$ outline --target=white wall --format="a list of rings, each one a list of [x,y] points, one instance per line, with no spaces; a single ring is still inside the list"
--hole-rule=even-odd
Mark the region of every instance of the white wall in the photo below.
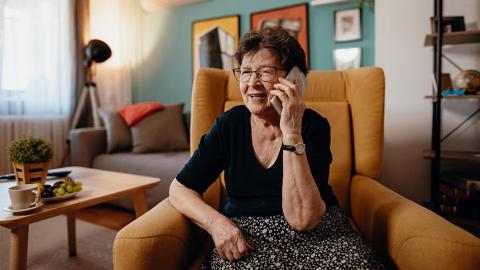
[[[430,189],[430,162],[423,159],[422,150],[430,148],[432,111],[432,104],[423,97],[431,93],[431,78],[433,70],[432,47],[423,47],[424,35],[430,32],[430,24],[429,19],[433,14],[433,0],[405,0],[401,1],[387,0],[375,1],[375,33],[376,65],[384,69],[386,80],[385,125],[385,141],[384,156],[381,180],[385,185],[405,196],[418,202],[429,199]],[[466,23],[470,29],[474,28],[478,29],[480,22],[480,0],[444,0],[444,16],[453,15],[465,16]],[[480,150],[480,128],[478,115],[467,127],[462,129],[443,144],[444,149]],[[480,71],[480,44],[444,47],[445,53],[464,69],[472,68]],[[443,129],[445,133],[459,123],[480,104],[476,101],[459,103],[444,102],[443,121]],[[444,72],[450,72],[453,77],[459,72],[444,60]]]

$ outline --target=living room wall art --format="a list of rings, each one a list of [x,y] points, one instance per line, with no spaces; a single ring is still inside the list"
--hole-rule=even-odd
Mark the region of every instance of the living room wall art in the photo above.
[[[209,67],[222,69],[230,71],[234,66],[233,56],[238,45],[240,29],[239,22],[240,15],[232,15],[195,21],[192,22],[192,66],[193,78],[200,67]]]
[[[362,38],[361,27],[361,8],[355,8],[353,9],[339,10],[335,12],[335,41],[339,42],[343,41],[347,41],[358,40]]]
[[[360,47],[355,47],[357,48],[349,48],[335,49],[333,54],[334,56],[334,61],[335,69],[338,71],[348,70],[358,68],[361,66],[361,51],[362,51]]]
[[[277,27],[279,26],[285,29],[298,40],[305,52],[308,65],[309,55],[308,21],[308,4],[301,4],[267,10],[253,13],[250,16],[250,20],[251,30],[258,30],[269,27]]]

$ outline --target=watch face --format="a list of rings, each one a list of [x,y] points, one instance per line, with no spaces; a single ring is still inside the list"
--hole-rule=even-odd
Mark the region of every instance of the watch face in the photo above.
[[[295,147],[295,151],[297,154],[301,154],[305,153],[305,144],[301,143],[302,144],[296,144]]]

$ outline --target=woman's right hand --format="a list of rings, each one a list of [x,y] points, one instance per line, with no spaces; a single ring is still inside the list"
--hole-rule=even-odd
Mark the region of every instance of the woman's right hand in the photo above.
[[[217,251],[222,258],[232,261],[237,260],[243,257],[248,255],[253,249],[247,242],[244,238],[241,231],[231,220],[224,216],[221,216],[211,222],[208,231],[212,237]]]

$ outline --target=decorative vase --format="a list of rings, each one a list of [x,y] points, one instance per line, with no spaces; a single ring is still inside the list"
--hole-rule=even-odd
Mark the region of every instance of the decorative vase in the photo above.
[[[22,184],[37,183],[44,184],[46,180],[49,166],[49,161],[44,162],[34,163],[18,163],[12,162],[13,169],[16,176],[16,181],[17,185]]]

